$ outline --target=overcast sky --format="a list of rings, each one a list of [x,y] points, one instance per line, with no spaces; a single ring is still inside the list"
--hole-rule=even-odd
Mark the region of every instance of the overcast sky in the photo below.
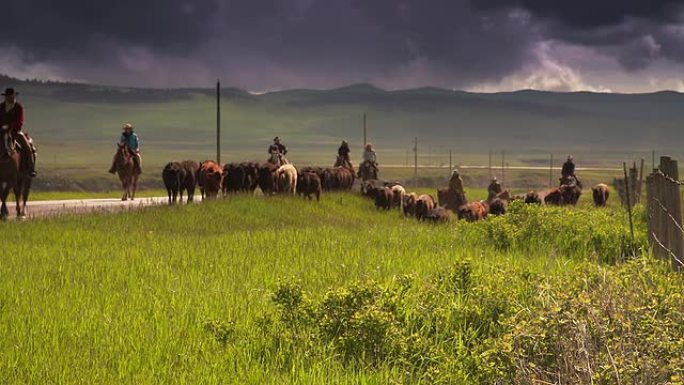
[[[493,91],[529,88],[562,91],[584,90],[622,92],[646,92],[667,89],[684,91],[684,0],[204,0],[129,0],[107,1],[77,0],[22,0],[3,3],[1,11],[3,26],[0,35],[0,72],[17,77],[91,82],[101,84],[162,87],[209,86],[219,77],[223,83],[254,91],[263,91],[290,88],[330,88],[366,81],[387,89],[428,86],[479,91]]]

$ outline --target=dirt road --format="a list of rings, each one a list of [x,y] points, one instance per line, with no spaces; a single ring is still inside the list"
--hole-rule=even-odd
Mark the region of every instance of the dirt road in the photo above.
[[[29,201],[27,211],[28,218],[39,218],[74,213],[103,212],[113,212],[137,209],[148,206],[166,204],[168,197],[151,197],[149,198],[140,198],[133,201],[122,201],[119,199],[83,199],[63,200],[41,201]],[[15,204],[12,202],[7,204],[10,211],[10,219],[15,219]]]

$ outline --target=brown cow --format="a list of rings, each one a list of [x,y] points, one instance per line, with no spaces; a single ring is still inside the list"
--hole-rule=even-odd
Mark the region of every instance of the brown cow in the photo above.
[[[507,201],[504,200],[499,198],[495,198],[489,205],[489,213],[496,216],[505,214],[507,210]]]
[[[540,197],[539,193],[538,193],[534,191],[531,191],[524,195],[524,202],[527,204],[542,204],[543,202],[542,198]]]
[[[378,187],[382,186],[381,182],[377,180],[370,180],[366,181],[362,181],[360,185],[360,190],[362,195],[367,197],[374,198],[375,190]]]
[[[485,219],[487,216],[489,211],[489,207],[486,202],[482,201],[474,202],[461,206],[458,211],[458,215],[459,219],[465,219],[466,221],[473,222]]]
[[[416,214],[416,202],[418,198],[417,194],[415,193],[409,193],[411,194],[407,194],[404,196],[404,200],[403,211],[405,216],[415,216]]]
[[[176,203],[179,192],[182,194],[182,183],[186,176],[185,174],[185,170],[180,163],[175,161],[173,162],[169,162],[164,168],[162,172],[162,178],[167,192],[169,204]],[[182,201],[182,195],[181,196],[181,203]]]
[[[554,188],[547,191],[544,197],[544,203],[548,205],[562,205],[563,203],[563,196],[560,189],[556,188]]]
[[[221,188],[223,173],[223,168],[217,163],[211,160],[207,160],[200,164],[198,174],[198,183],[203,199],[216,199]]]
[[[609,197],[610,191],[609,187],[605,184],[598,184],[592,188],[592,194],[595,206],[600,207],[605,207],[607,203]]]
[[[419,196],[416,200],[415,208],[415,212],[416,218],[420,220],[424,219],[435,206],[437,206],[435,200],[432,196],[427,194],[424,194]]]
[[[392,189],[382,186],[384,187],[377,187],[374,194],[375,196],[375,203],[376,209],[382,209],[389,210],[392,208],[392,204],[394,195]]]
[[[278,166],[268,162],[267,162],[260,165],[258,173],[258,185],[264,195],[273,195],[276,191],[276,183]]]
[[[444,207],[436,207],[431,210],[424,219],[436,223],[444,223],[448,222],[452,220],[453,216],[452,212]]]
[[[298,175],[297,188],[297,194],[302,195],[310,200],[312,199],[312,195],[315,195],[317,201],[320,201],[321,189],[322,191],[320,177],[314,172],[311,171],[307,172],[303,172]]]
[[[185,178],[182,182],[180,192],[180,198],[182,202],[183,196],[183,190],[187,191],[187,202],[190,203],[194,201],[194,196],[195,188],[197,184],[197,175],[199,168],[199,166],[197,162],[190,160],[185,161],[181,162],[181,166],[185,169]]]

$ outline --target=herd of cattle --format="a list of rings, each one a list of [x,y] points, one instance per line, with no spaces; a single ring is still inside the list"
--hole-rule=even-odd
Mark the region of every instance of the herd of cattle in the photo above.
[[[356,176],[353,169],[345,167],[333,167],[329,168],[313,167],[302,168],[298,170],[291,164],[277,166],[271,163],[257,163],[253,162],[231,163],[222,166],[213,161],[209,160],[199,163],[193,161],[171,162],[163,168],[162,176],[168,195],[169,203],[175,203],[179,196],[182,202],[184,192],[187,192],[187,201],[193,202],[195,189],[199,188],[203,199],[215,199],[220,195],[226,195],[236,193],[252,193],[258,188],[266,195],[282,194],[289,195],[299,194],[311,199],[315,198],[319,201],[322,191],[331,191],[352,190]]]
[[[567,205],[576,205],[582,193],[582,187],[580,183],[563,184],[559,187],[540,192],[532,191],[522,195],[511,196],[507,190],[495,194],[491,193],[487,200],[468,202],[464,193],[446,188],[437,190],[437,199],[428,194],[407,193],[406,189],[399,182],[389,182],[370,180],[361,183],[361,193],[374,200],[377,209],[390,210],[394,208],[400,208],[405,216],[414,217],[418,219],[436,222],[449,222],[455,214],[459,220],[476,221],[485,219],[489,215],[502,215],[506,213],[509,203],[515,200],[521,200],[528,204]],[[596,206],[601,207],[606,206],[610,192],[609,187],[604,184],[598,184],[592,188],[592,197]]]
[[[209,160],[199,163],[192,161],[170,162],[163,169],[162,176],[168,195],[169,203],[175,203],[179,197],[183,201],[183,193],[187,192],[187,202],[193,202],[195,189],[199,187],[203,199],[215,199],[219,196],[240,193],[254,193],[258,187],[264,195],[282,194],[287,195],[301,195],[309,199],[319,200],[323,191],[348,191],[352,189],[356,178],[354,170],[348,167],[306,167],[298,170],[291,164],[277,166],[271,163],[257,163],[253,162],[229,163],[223,166],[213,161]],[[560,187],[540,192],[531,191],[524,195],[512,196],[506,191],[490,195],[487,200],[468,202],[464,193],[445,188],[437,191],[437,200],[430,194],[409,193],[400,183],[369,180],[361,182],[361,193],[374,200],[377,209],[390,210],[397,207],[407,216],[413,216],[420,220],[439,222],[450,221],[455,214],[459,219],[470,221],[482,220],[489,215],[502,215],[506,213],[509,203],[514,200],[521,200],[529,204],[576,205],[582,193],[582,183],[561,183]],[[603,183],[592,188],[592,196],[596,206],[605,206],[609,196],[609,187]]]

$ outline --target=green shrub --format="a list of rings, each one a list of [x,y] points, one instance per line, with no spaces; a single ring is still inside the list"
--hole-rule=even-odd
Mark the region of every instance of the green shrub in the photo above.
[[[288,341],[283,351],[324,360],[333,359],[348,367],[374,371],[386,369],[402,374],[400,381],[408,382],[421,381],[432,383],[513,383],[517,384],[556,383],[603,384],[617,383],[675,384],[684,376],[684,302],[682,298],[683,278],[667,270],[666,264],[646,258],[637,258],[617,267],[606,268],[592,264],[583,264],[578,271],[551,277],[541,277],[522,268],[513,267],[486,271],[474,271],[469,261],[460,262],[422,281],[412,277],[395,278],[383,284],[372,281],[361,282],[333,289],[316,299],[313,293],[297,293],[298,309],[309,309],[307,317],[299,317],[296,325],[290,322],[294,317],[283,315],[293,309],[282,305],[281,294],[274,296],[275,312],[270,315],[271,321],[282,325],[269,329],[277,335],[266,336]],[[288,292],[281,284],[275,293]]]

